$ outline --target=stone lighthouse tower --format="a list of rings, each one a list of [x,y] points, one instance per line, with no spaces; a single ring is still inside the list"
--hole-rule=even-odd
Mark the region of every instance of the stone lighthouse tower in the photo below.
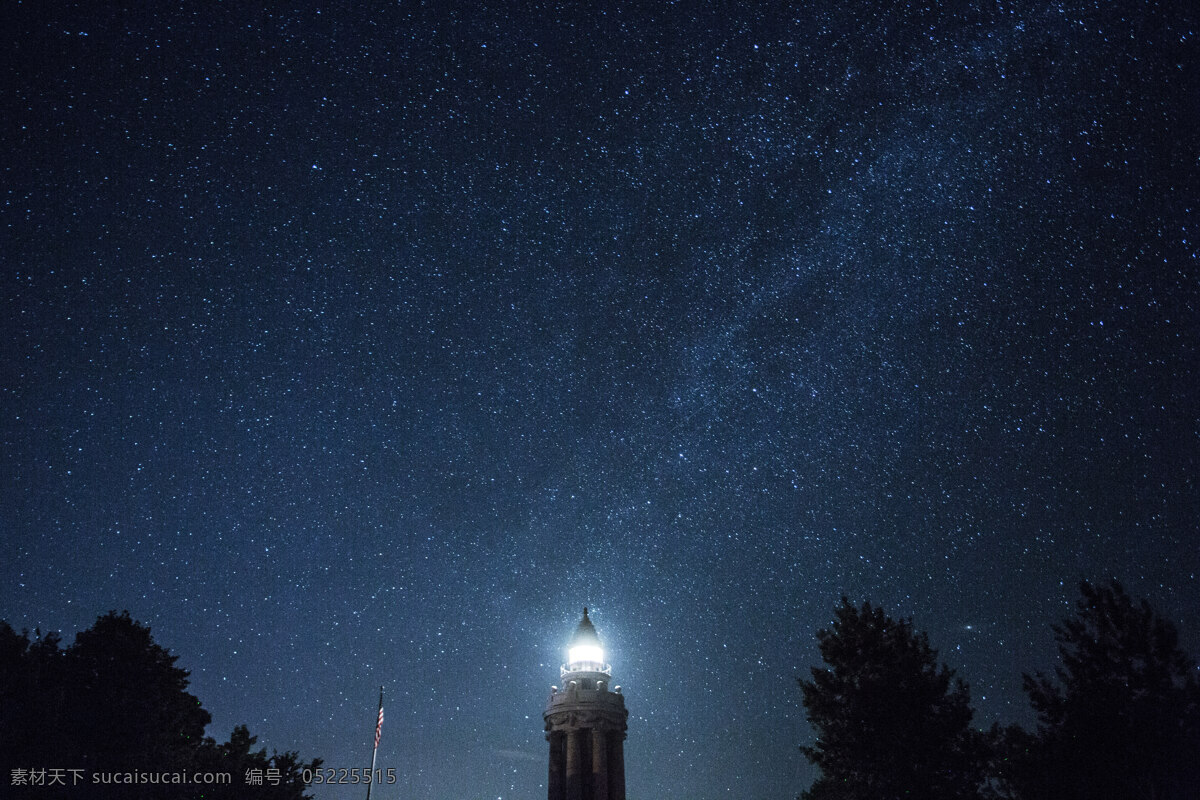
[[[549,744],[548,800],[625,800],[623,744],[626,734],[628,713],[619,686],[611,686],[611,666],[604,662],[604,651],[585,607],[583,616],[568,646],[568,661],[560,669],[562,688],[554,686],[544,715],[546,736]]]

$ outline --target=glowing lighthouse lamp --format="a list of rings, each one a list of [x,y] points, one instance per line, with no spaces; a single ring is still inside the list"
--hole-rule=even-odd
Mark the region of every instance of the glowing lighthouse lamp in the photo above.
[[[576,673],[597,673],[611,676],[611,665],[604,663],[604,651],[595,629],[587,615],[587,611],[585,607],[584,616],[568,646],[568,662],[560,668],[560,677],[565,678]]]

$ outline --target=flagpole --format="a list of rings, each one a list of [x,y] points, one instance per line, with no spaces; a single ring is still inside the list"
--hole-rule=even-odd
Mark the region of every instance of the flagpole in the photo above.
[[[380,686],[379,707],[377,721],[369,780],[368,785],[367,800],[370,800],[375,774],[376,759],[381,733],[383,718],[383,686]]]

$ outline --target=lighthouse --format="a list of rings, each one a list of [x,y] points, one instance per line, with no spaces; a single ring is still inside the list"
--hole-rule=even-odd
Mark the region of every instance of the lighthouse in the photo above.
[[[624,751],[628,713],[619,687],[611,684],[611,666],[605,662],[602,644],[588,615],[588,609],[584,608],[582,619],[568,645],[567,662],[560,667],[561,688],[554,685],[544,715],[546,738],[549,744],[548,800],[625,800]]]

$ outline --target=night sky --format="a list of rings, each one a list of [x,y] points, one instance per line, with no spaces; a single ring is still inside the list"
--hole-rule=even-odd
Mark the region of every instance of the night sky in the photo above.
[[[388,694],[379,761],[400,779],[375,799],[504,800],[545,796],[547,750],[540,715],[582,607],[589,606],[631,710],[626,756],[630,800],[793,798],[816,775],[796,748],[811,739],[795,680],[819,661],[815,638],[843,594],[909,617],[970,684],[978,724],[1031,721],[1020,674],[1054,664],[1051,626],[1073,608],[1079,581],[1117,578],[1179,625],[1193,654],[1200,652],[1200,508],[1199,31],[1196,5],[1131,2],[827,3],[604,6],[395,2],[369,11],[351,3],[71,3],[7,2],[2,13],[0,239],[0,615],[18,629],[62,630],[68,641],[107,609],[127,609],[181,660],[222,741],[242,722],[267,746],[345,767],[369,766],[378,686]],[[361,797],[360,786],[316,793],[321,800]]]

